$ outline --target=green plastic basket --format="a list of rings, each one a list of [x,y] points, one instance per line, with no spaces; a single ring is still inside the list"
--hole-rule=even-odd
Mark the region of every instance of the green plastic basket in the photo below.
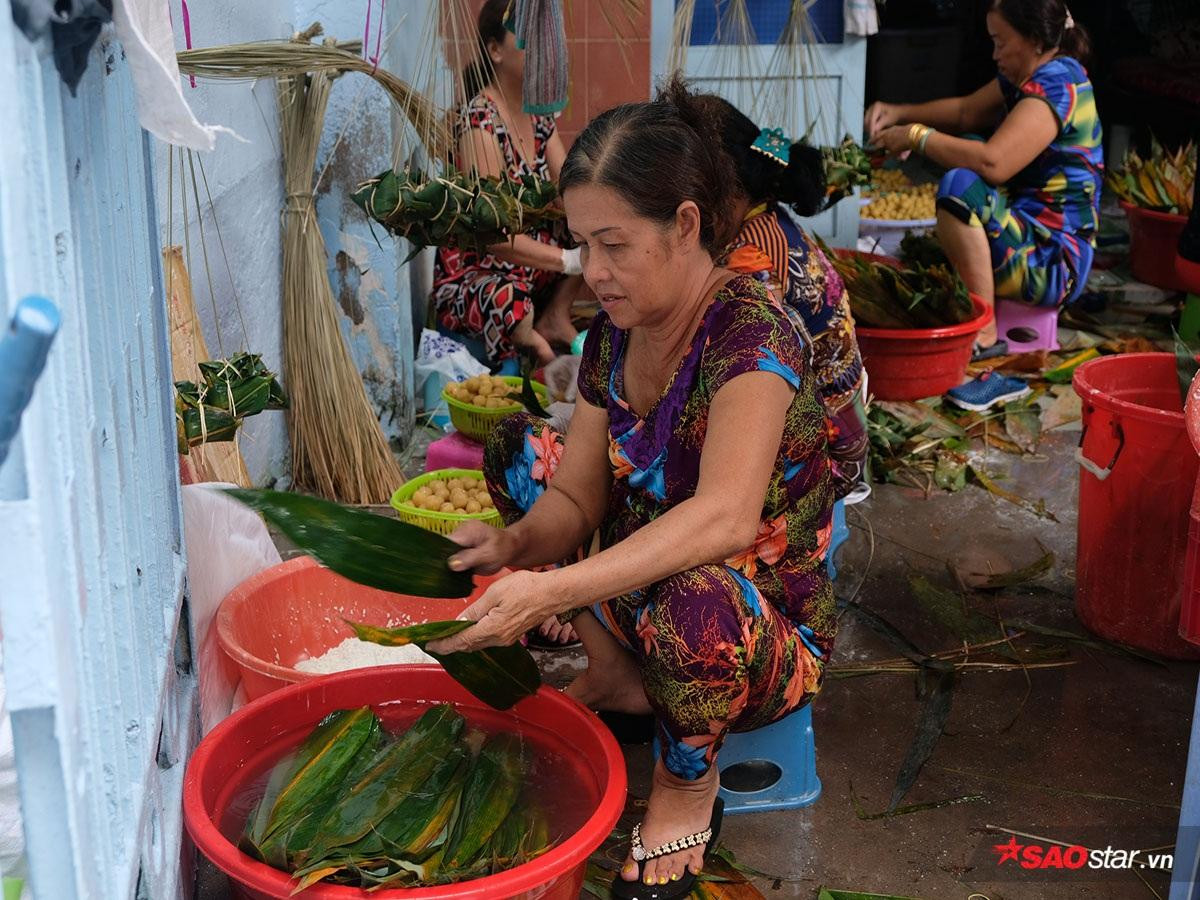
[[[474,406],[451,397],[444,387],[442,395],[448,405],[451,422],[461,434],[483,443],[498,422],[508,416],[521,411],[524,407],[519,403],[504,407],[489,409]],[[531,384],[543,407],[547,404],[548,392],[546,386],[533,380]],[[520,391],[523,379],[518,376],[501,376],[503,381]]]
[[[408,481],[393,493],[390,503],[402,521],[447,536],[464,522],[477,520],[496,527],[503,527],[503,522],[498,511],[494,507],[480,513],[449,513],[419,508],[408,502],[419,487],[434,480],[466,477],[483,478],[480,470],[449,468],[427,472]]]

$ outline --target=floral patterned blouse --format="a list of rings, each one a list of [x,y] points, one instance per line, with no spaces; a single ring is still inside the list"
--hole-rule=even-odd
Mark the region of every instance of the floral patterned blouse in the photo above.
[[[736,276],[717,292],[703,316],[688,349],[662,394],[642,418],[625,401],[623,375],[628,333],[614,326],[604,312],[597,314],[589,329],[579,372],[579,395],[590,404],[606,410],[609,418],[609,455],[614,482],[601,532],[602,547],[613,546],[696,492],[710,408],[714,397],[725,383],[746,372],[767,371],[780,376],[795,390],[763,508],[757,541],[725,563],[752,581],[767,600],[799,626],[802,634],[828,656],[836,627],[832,590],[824,560],[829,545],[834,487],[827,444],[826,416],[802,336],[787,315],[770,297],[763,285],[750,276]]]

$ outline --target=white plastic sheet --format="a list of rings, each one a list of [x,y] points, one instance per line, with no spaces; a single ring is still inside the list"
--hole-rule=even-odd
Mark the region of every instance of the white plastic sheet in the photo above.
[[[214,149],[217,133],[225,133],[243,141],[235,132],[223,126],[201,124],[194,115],[183,94],[167,0],[114,0],[113,21],[129,65],[134,84],[139,120],[142,127],[164,141],[179,146],[208,151]]]
[[[186,485],[182,489],[184,523],[188,569],[188,591],[198,670],[202,734],[206,733],[231,712],[239,682],[236,667],[219,646],[215,625],[215,616],[223,598],[244,580],[280,562],[281,558],[262,520],[255,512],[224,495],[219,489],[234,486],[220,483]]]

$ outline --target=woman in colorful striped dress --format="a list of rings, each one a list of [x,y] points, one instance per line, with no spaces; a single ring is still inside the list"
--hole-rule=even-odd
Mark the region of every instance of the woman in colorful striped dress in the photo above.
[[[767,287],[808,340],[812,365],[829,419],[830,447],[838,498],[843,497],[863,480],[868,444],[865,403],[865,374],[858,348],[848,294],[840,277],[816,242],[788,215],[785,204],[799,216],[813,216],[825,205],[826,185],[821,152],[801,142],[790,143],[776,131],[761,129],[728,101],[715,95],[702,95],[696,99],[715,123],[724,148],[732,160],[737,182],[731,218],[742,224],[717,261],[731,271],[751,275]]]
[[[910,106],[876,103],[865,114],[870,138],[896,154],[918,151],[949,170],[939,186],[937,234],[948,256],[970,290],[991,303],[996,296],[1042,306],[1057,306],[1075,299],[1083,291],[1093,260],[1103,173],[1102,134],[1090,80],[1083,66],[1089,39],[1062,0],[995,0],[986,16],[999,76],[971,95]],[[997,338],[994,322],[980,334],[980,345],[992,345]],[[952,135],[993,132],[984,142]]]

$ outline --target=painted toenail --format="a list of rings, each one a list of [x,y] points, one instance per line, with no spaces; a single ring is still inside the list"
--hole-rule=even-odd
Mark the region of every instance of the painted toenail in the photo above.
[[[670,877],[671,882],[672,881],[677,881],[680,879],[680,875],[677,873],[673,873]]]
[[[661,886],[668,883],[668,878],[665,876],[660,876],[657,883]]]

